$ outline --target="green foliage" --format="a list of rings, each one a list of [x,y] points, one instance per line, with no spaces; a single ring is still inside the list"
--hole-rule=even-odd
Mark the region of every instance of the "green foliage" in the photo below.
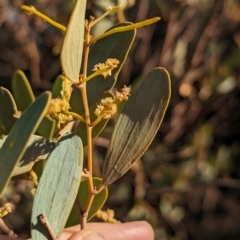
[[[14,170],[24,153],[27,147],[27,143],[31,136],[36,130],[38,126],[44,115],[46,109],[50,100],[50,93],[44,93],[30,106],[17,122],[11,130],[0,150],[1,161],[0,162],[0,169],[4,169],[0,176],[0,197],[3,193],[4,189],[9,181]]]
[[[165,69],[157,68],[153,70],[140,80],[139,84],[135,87],[129,99],[126,103],[120,115],[114,130],[108,151],[104,162],[103,171],[103,185],[108,185],[120,177],[131,167],[133,163],[141,157],[146,150],[156,134],[160,126],[170,99],[170,79],[168,74]]]
[[[61,52],[61,62],[63,74],[56,79],[51,95],[48,91],[35,100],[30,86],[23,72],[17,71],[13,78],[12,85],[17,105],[23,114],[15,125],[17,109],[14,101],[9,91],[1,88],[0,102],[3,106],[0,111],[0,134],[10,134],[3,139],[3,143],[0,154],[0,163],[1,169],[6,169],[5,173],[0,178],[0,192],[2,193],[11,176],[21,174],[31,170],[35,162],[39,160],[46,160],[46,164],[42,162],[40,169],[44,168],[42,172],[38,170],[37,176],[41,176],[34,199],[31,222],[33,240],[42,240],[49,239],[51,234],[50,227],[57,237],[59,237],[66,223],[68,226],[79,223],[78,211],[73,206],[76,196],[76,207],[80,209],[82,229],[86,227],[86,222],[92,218],[102,207],[108,195],[106,186],[113,182],[125,173],[144,153],[152,141],[160,126],[170,99],[170,79],[166,70],[162,68],[156,68],[142,78],[131,94],[128,86],[119,91],[112,92],[119,73],[126,59],[136,34],[136,29],[157,22],[159,18],[150,19],[139,23],[121,23],[114,26],[101,35],[94,38],[90,36],[90,30],[102,17],[95,19],[91,17],[88,21],[84,22],[86,1],[77,0],[75,4],[67,29],[63,26],[53,21],[41,14],[34,8],[23,6],[24,10],[42,17],[46,21],[66,32]],[[114,131],[103,167],[103,179],[93,177],[93,168],[92,139],[102,132],[108,121],[117,111],[117,106],[121,106],[121,112]],[[86,169],[83,170],[83,147],[87,147],[87,156]],[[115,11],[120,7],[113,8],[109,7],[103,17]],[[76,128],[68,128],[73,122],[75,120]],[[74,133],[62,134],[70,130]],[[45,139],[57,141],[55,144]],[[81,181],[82,174],[86,180]],[[38,138],[32,134],[43,136]],[[54,145],[53,152],[49,153]]]
[[[34,200],[32,215],[32,238],[37,240],[40,239],[49,239],[49,234],[44,226],[39,221],[39,215],[43,213],[45,214],[57,237],[60,237],[76,197],[81,178],[83,158],[83,149],[81,139],[77,136],[73,134],[67,134],[61,138],[49,156],[39,183]]]
[[[64,76],[63,75],[59,75],[55,80],[52,91],[52,98],[59,98],[61,97],[61,93],[63,89],[64,80]]]
[[[89,93],[89,105],[95,104],[98,97],[105,91],[111,90],[115,84],[117,80],[118,75],[126,59],[128,54],[136,35],[136,29],[134,29],[124,32],[117,32],[113,34],[99,40],[94,44],[89,54],[88,75],[92,72],[92,69],[95,64],[101,63],[106,61],[106,59],[112,59],[116,58],[119,62],[118,66],[113,70],[111,75],[106,79],[101,75],[98,76],[91,80],[87,85],[87,90]],[[119,23],[114,26],[105,32],[107,32],[113,29],[118,29],[119,27],[123,27],[132,26],[132,23]]]
[[[32,90],[28,80],[24,73],[22,71],[18,70],[14,75],[12,81],[12,87],[13,95],[17,105],[18,110],[22,111],[21,112],[25,111],[25,109],[35,101],[35,97]]]
[[[117,68],[112,71],[112,75],[105,79],[101,74],[95,77],[89,81],[87,85],[88,97],[88,101],[90,108],[91,106],[95,107],[98,102],[99,98],[104,92],[112,89],[116,83],[117,77],[120,71],[122,66],[126,59],[136,34],[136,30],[133,30],[125,32],[120,32],[106,37],[101,39],[95,43],[91,49],[89,54],[88,75],[90,75],[95,64],[101,63],[106,61],[106,59],[113,58],[118,59],[120,63]],[[84,109],[83,104],[81,100],[81,95],[79,91],[76,87],[73,87],[73,93],[71,97],[70,102],[72,110],[76,112],[81,115],[84,114]],[[114,29],[118,27],[132,25],[132,23],[122,23],[114,26],[110,29]]]
[[[18,109],[22,112],[24,112],[29,105],[35,101],[35,97],[33,93],[32,89],[27,78],[23,72],[19,70],[14,74],[12,81],[12,87],[13,95],[17,105]],[[37,133],[49,140],[53,139],[53,135],[55,130],[55,121],[52,119],[45,117],[44,117],[37,130]],[[54,90],[54,95],[52,94],[53,99],[55,94],[56,96],[58,91],[60,92],[60,89],[55,87],[53,90]]]
[[[46,160],[48,156],[55,144],[56,143],[48,141],[44,138],[36,135],[32,135],[29,140],[28,143],[27,148],[24,154],[19,163],[14,169],[12,176],[16,176],[25,173],[29,172],[35,164],[39,161],[41,161]]]
[[[86,5],[87,0],[80,0],[82,1],[77,1],[76,0],[74,9],[70,19],[64,39],[61,54],[61,60],[63,71],[66,77],[67,76],[70,81],[77,83],[80,71],[81,64],[84,39],[84,28],[85,20],[84,22]]]

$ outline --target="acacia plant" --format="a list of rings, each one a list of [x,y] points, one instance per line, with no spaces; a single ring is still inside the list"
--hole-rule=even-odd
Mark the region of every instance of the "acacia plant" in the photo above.
[[[56,79],[52,92],[45,92],[36,99],[26,77],[22,71],[18,70],[13,77],[12,84],[12,95],[6,88],[0,88],[0,136],[2,134],[0,154],[0,195],[2,195],[11,177],[28,172],[33,178],[36,186],[31,219],[31,236],[33,240],[58,239],[65,227],[80,223],[82,229],[86,228],[86,223],[101,209],[108,195],[107,186],[123,175],[130,168],[132,164],[142,156],[152,141],[160,126],[169,102],[170,94],[170,77],[164,68],[157,67],[141,78],[133,89],[125,86],[119,91],[113,91],[120,70],[126,58],[136,33],[136,29],[158,21],[159,17],[137,23],[121,22],[97,37],[91,37],[91,28],[106,15],[118,10],[119,7],[108,7],[105,14],[97,18],[91,17],[85,21],[86,0],[77,0],[75,5],[67,28],[44,15],[32,7],[22,6],[23,11],[36,15],[64,32],[64,39],[60,56],[63,73]],[[113,132],[103,166],[101,179],[94,177],[92,167],[93,158],[92,149],[92,139],[98,135],[104,128],[109,120],[118,111],[119,116]],[[87,147],[87,167],[83,169],[83,147]],[[103,214],[110,222],[114,222],[113,214],[109,210],[107,217]],[[43,171],[34,171],[36,164],[42,167]],[[75,121],[75,127],[67,133],[69,126]],[[5,213],[9,211],[9,204],[0,212]]]

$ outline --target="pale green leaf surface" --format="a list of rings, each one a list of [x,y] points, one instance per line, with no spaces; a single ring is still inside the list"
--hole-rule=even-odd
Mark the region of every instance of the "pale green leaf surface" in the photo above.
[[[77,135],[71,134],[65,134],[55,146],[48,158],[35,195],[34,199],[31,223],[31,235],[34,240],[44,240],[51,239],[47,230],[39,221],[39,215],[43,213],[45,214],[49,223],[57,237],[60,236],[65,225],[75,200],[78,191],[81,178],[83,158],[83,149],[81,140]]]
[[[170,77],[166,70],[162,68],[156,68],[143,77],[139,83],[134,89],[129,99],[124,106],[115,127],[110,143],[104,163],[103,170],[103,185],[107,186],[108,185],[120,177],[130,168],[133,163],[141,157],[151,143],[159,128],[163,118],[170,99]]]
[[[92,47],[89,54],[88,70],[87,72],[88,76],[93,73],[92,68],[93,70],[95,64],[101,63],[105,63],[106,60],[110,58],[114,58],[118,59],[120,63],[117,68],[112,71],[112,75],[107,77],[106,79],[101,75],[94,78],[87,82],[87,88],[88,100],[89,106],[95,106],[98,100],[100,95],[104,92],[112,89],[116,82],[119,73],[126,59],[136,34],[136,30],[131,30],[129,31],[116,33],[108,36],[96,42]],[[73,86],[73,92],[70,101],[72,111],[76,112],[81,115],[85,114],[82,102],[81,95],[79,89]],[[125,26],[132,25],[132,23],[127,22],[123,23],[117,24],[108,30],[121,26]]]
[[[13,173],[15,166],[17,166],[25,151],[27,147],[27,144],[31,136],[36,130],[45,113],[46,109],[51,97],[50,93],[46,92],[36,99],[34,103],[28,107],[21,117],[16,123],[11,130],[1,149],[0,150],[0,169],[2,170],[0,176],[0,196],[1,196]]]
[[[61,53],[61,63],[64,75],[71,81],[75,83],[79,80],[78,78],[79,76],[82,59],[83,46],[84,40],[84,32],[86,1],[87,0],[76,0],[74,8],[69,21],[64,39],[62,48]]]
[[[7,135],[16,121],[18,119],[15,117],[17,114],[17,107],[15,102],[10,92],[6,89],[2,87],[0,87],[0,136],[3,135]]]
[[[17,105],[18,109],[23,112],[29,105],[34,102],[35,98],[31,87],[27,78],[24,73],[20,70],[17,70],[12,79],[12,87],[13,95]]]
[[[95,196],[89,212],[87,220],[89,221],[97,212],[97,211],[101,209],[104,204],[106,200],[108,195],[108,190],[106,186],[102,191]],[[88,196],[90,193],[87,181],[83,180],[81,182],[77,197],[81,208],[85,208]],[[80,221],[79,216],[79,209],[74,205],[69,216],[66,226],[67,227],[73,226],[79,224]],[[101,184],[102,180],[101,178],[94,177],[93,179],[93,183],[95,187],[97,187]]]

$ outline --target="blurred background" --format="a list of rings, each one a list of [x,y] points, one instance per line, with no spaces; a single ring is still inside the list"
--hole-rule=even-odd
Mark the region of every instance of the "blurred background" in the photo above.
[[[162,20],[155,24],[138,30],[135,41],[119,77],[116,88],[131,84],[135,80],[158,65],[169,70],[172,81],[172,95],[169,107],[161,127],[154,141],[144,155],[125,176],[109,186],[109,197],[104,207],[114,209],[116,218],[123,222],[135,220],[147,220],[153,226],[157,240],[207,240],[240,239],[240,108],[240,0],[121,0],[123,11],[108,17],[93,30],[93,35],[99,34],[119,21],[137,22],[160,15]],[[36,95],[51,88],[55,78],[61,71],[59,56],[63,36],[61,32],[33,15],[29,16],[19,8],[23,4],[32,5],[42,12],[66,26],[74,1],[52,0],[0,0],[0,85],[10,88],[11,78],[16,69],[22,69],[28,77]],[[27,237],[32,198],[30,193],[31,183],[22,180],[13,182],[1,204],[7,201],[13,202],[16,211],[4,220],[9,226],[18,220],[15,231],[20,235]],[[101,176],[101,168],[115,120],[113,119],[102,134],[94,142],[95,167],[94,171],[96,176]],[[86,15],[100,16],[105,10],[107,5],[113,6],[120,3],[116,0],[107,0],[103,1],[89,0]]]

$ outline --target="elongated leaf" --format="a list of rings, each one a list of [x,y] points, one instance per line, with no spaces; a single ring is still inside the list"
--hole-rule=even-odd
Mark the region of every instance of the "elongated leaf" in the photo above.
[[[17,119],[16,117],[18,110],[17,112],[17,107],[13,98],[10,92],[6,89],[2,87],[0,87],[0,136],[3,135],[7,135],[13,126]]]
[[[108,191],[105,187],[102,191],[95,196],[88,215],[88,222],[97,212],[97,211],[101,209],[104,204],[106,200],[108,195]],[[81,182],[77,197],[77,201],[78,200],[81,207],[83,209],[86,205],[88,194],[90,194],[89,188],[86,180],[81,181]],[[73,226],[79,224],[80,221],[79,216],[79,210],[76,206],[76,204],[75,204],[70,213],[66,226],[67,227]],[[101,184],[102,180],[103,179],[99,178],[94,177],[93,179],[93,183],[95,187],[97,187]]]
[[[110,58],[114,58],[118,59],[120,63],[117,68],[112,71],[112,76],[105,78],[103,76],[99,76],[89,81],[87,85],[88,97],[89,105],[96,104],[96,96],[98,96],[109,89],[110,91],[115,84],[117,80],[118,75],[126,59],[136,34],[136,29],[129,31],[116,33],[111,35],[96,42],[93,46],[91,50],[89,55],[88,74],[92,73],[92,70],[95,64],[106,62],[105,61]],[[126,22],[117,24],[108,30],[122,26],[132,25],[132,23]]]
[[[18,70],[14,75],[12,81],[12,87],[13,95],[19,110],[23,112],[29,105],[34,102],[35,98],[31,87],[24,73],[20,70]]]
[[[95,43],[90,51],[89,58],[88,69],[87,74],[90,75],[95,64],[104,63],[107,59],[111,58],[115,58],[119,60],[119,66],[112,71],[112,75],[107,77],[106,79],[102,76],[98,76],[90,80],[87,84],[87,88],[88,100],[89,106],[95,106],[98,101],[99,97],[106,91],[112,89],[116,82],[119,73],[126,59],[136,34],[136,30],[130,30],[132,31],[121,32],[111,35],[99,40]],[[73,111],[83,116],[84,112],[80,91],[73,85],[73,92],[70,100],[70,104]],[[122,26],[127,26],[133,23],[121,23],[117,24],[108,30]]]
[[[61,53],[61,63],[63,70],[64,75],[66,75],[69,80],[76,83],[78,80],[81,64],[84,39],[84,28],[85,20],[86,0],[76,0],[76,2],[68,25],[67,28],[66,34],[64,38],[63,45]]]
[[[27,109],[21,117],[16,123],[11,130],[0,151],[0,169],[2,170],[0,176],[0,197],[2,194],[4,189],[13,173],[15,167],[19,162],[23,155],[27,147],[27,144],[31,136],[36,130],[38,126],[44,115],[46,109],[51,97],[51,93],[44,93],[31,105]]]
[[[142,156],[152,141],[156,133],[160,126],[170,99],[170,79],[166,70],[162,68],[156,68],[145,76],[134,89],[129,99],[126,103],[120,115],[114,130],[103,166],[103,185],[107,186],[108,185],[120,177],[130,168],[132,164]]]
[[[31,221],[32,229],[31,231],[32,239],[37,240],[47,240],[51,238],[45,226],[42,225],[39,220],[39,215],[44,213],[52,228],[57,237],[60,237],[69,215],[76,197],[78,191],[81,178],[83,155],[83,149],[81,140],[78,136],[71,134],[67,134],[58,142],[47,160],[43,173],[38,186],[34,200],[32,216]]]
[[[55,144],[54,142],[50,142],[46,140],[46,139],[36,135],[32,135],[29,140],[27,146],[27,148],[23,156],[16,167],[15,167],[13,172],[12,175],[13,176],[19,175],[27,172],[31,170],[34,164],[38,161],[47,159],[48,156],[51,150]],[[0,140],[0,149],[3,144],[7,138],[9,136],[6,136],[1,139]]]

